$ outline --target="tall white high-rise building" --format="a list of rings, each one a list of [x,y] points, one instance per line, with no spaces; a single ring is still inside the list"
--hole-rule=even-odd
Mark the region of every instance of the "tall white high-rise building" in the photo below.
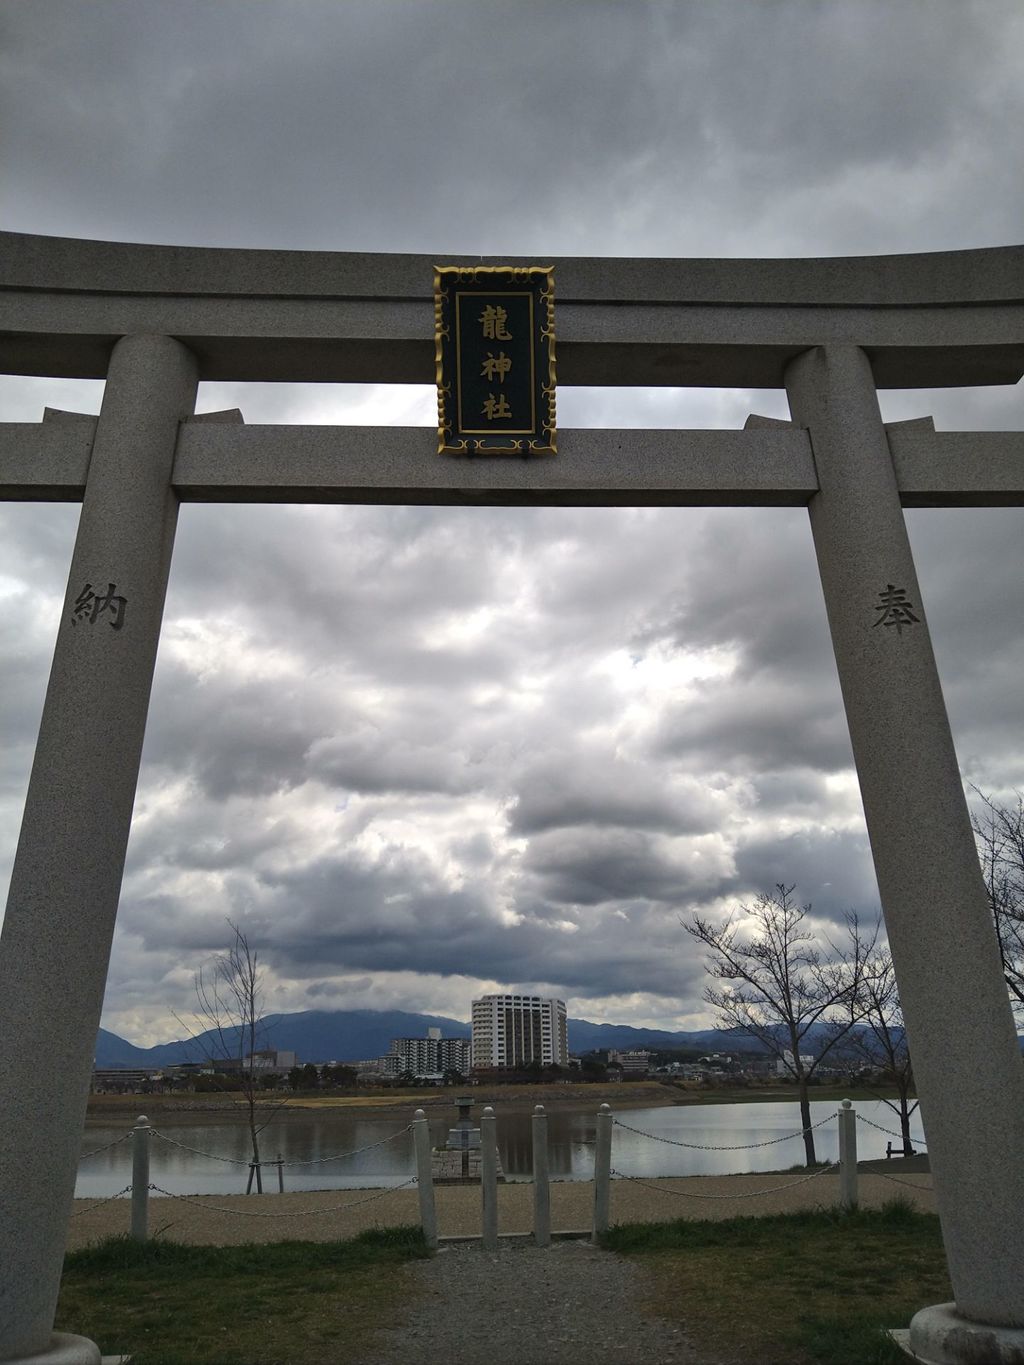
[[[516,1068],[537,1060],[542,1064],[568,1065],[566,1007],[564,1002],[554,998],[518,994],[487,995],[472,1002],[472,1063],[474,1068]]]

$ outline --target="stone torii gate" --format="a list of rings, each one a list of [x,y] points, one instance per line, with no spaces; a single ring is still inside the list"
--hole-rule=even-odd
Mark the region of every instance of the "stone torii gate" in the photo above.
[[[807,505],[888,933],[908,1027],[956,1304],[922,1310],[911,1328],[911,1347],[926,1361],[1024,1361],[1024,1074],[903,515],[903,507],[1024,505],[1024,433],[935,433],[930,419],[883,425],[875,388],[1013,384],[1024,371],[1024,247],[910,256],[812,260],[554,260],[561,384],[786,387],[793,422],[750,417],[743,431],[560,430],[558,455],[533,458],[438,456],[433,429],[245,426],[239,413],[193,416],[198,380],[430,383],[434,379],[433,270],[437,257],[148,247],[0,233],[0,368],[7,373],[107,379],[99,418],[47,411],[41,423],[0,425],[0,493],[7,498],[83,502],[0,945],[0,1034],[5,1048],[0,1156],[0,1360],[75,1365],[100,1359],[93,1343],[51,1331],[179,501],[568,505]],[[877,628],[896,609],[901,629]]]

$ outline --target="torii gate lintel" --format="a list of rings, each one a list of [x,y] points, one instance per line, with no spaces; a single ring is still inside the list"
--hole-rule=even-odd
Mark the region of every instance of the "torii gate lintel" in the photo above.
[[[170,483],[181,502],[377,503],[459,505],[807,506],[819,486],[807,430],[777,419],[748,420],[744,430],[561,429],[559,457],[548,460],[437,456],[433,428],[278,425],[245,425],[236,409],[231,414],[207,413],[184,419],[177,434]],[[1024,506],[1024,432],[937,432],[928,418],[885,425],[901,503],[905,507]],[[84,495],[97,418],[48,410],[42,422],[0,424],[0,498],[35,501],[80,501]]]

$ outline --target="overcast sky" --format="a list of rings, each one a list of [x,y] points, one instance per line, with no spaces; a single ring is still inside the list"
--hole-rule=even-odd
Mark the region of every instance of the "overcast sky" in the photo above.
[[[398,1007],[468,1018],[470,999],[484,990],[534,988],[564,996],[574,1017],[672,1027],[704,1026],[703,966],[678,922],[695,909],[717,917],[781,880],[794,883],[824,933],[848,907],[873,916],[877,895],[807,523],[803,509],[494,509],[185,506],[180,521],[103,1023],[142,1045],[177,1035],[199,963],[224,944],[227,915],[244,925],[268,966],[268,1009]],[[544,263],[549,256],[817,256],[941,250],[1018,243],[1024,236],[1024,12],[1017,0],[681,0],[677,3],[439,0],[7,0],[0,39],[1,226],[32,233],[172,244],[491,255]],[[1024,511],[912,511],[909,526],[965,780],[1004,797],[1024,784]],[[0,504],[0,890],[6,890],[77,520],[78,506]],[[432,388],[202,385],[200,411],[238,405],[249,421],[434,424]],[[740,427],[750,411],[786,416],[784,394],[727,390],[568,390],[557,397],[561,426]],[[886,419],[932,414],[941,429],[1021,428],[1020,387],[883,394]],[[0,418],[34,422],[45,405],[97,412],[101,384],[0,378]]]

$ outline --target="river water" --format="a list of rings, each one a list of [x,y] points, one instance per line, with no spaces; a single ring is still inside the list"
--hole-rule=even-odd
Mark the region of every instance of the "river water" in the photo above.
[[[799,1108],[793,1101],[623,1109],[613,1133],[612,1165],[622,1173],[641,1176],[676,1176],[781,1170],[804,1161],[800,1130]],[[284,1179],[286,1190],[385,1187],[404,1183],[414,1172],[412,1137],[406,1130],[410,1117],[362,1117],[350,1111],[284,1109],[260,1137],[263,1161],[284,1158]],[[248,1176],[249,1147],[246,1126],[236,1121],[198,1122],[181,1113],[152,1121],[159,1135],[151,1139],[151,1182],[169,1193],[243,1193]],[[120,1123],[90,1124],[84,1134],[76,1195],[83,1198],[105,1198],[131,1184],[132,1140],[121,1141],[131,1124]],[[553,1180],[586,1180],[592,1177],[596,1108],[549,1111],[549,1166]],[[529,1180],[532,1160],[530,1113],[504,1112],[495,1104],[500,1155],[507,1180]],[[835,1102],[811,1104],[818,1160],[838,1160],[838,1137]],[[858,1121],[858,1158],[884,1157],[888,1135]],[[856,1103],[857,1113],[889,1130],[898,1130],[897,1116],[880,1100]],[[432,1143],[442,1145],[456,1114],[453,1110],[429,1118]],[[277,1190],[277,1169],[264,1167],[264,1188]],[[915,1139],[924,1142],[918,1114],[911,1123]],[[363,1148],[371,1148],[343,1159],[332,1158]]]

